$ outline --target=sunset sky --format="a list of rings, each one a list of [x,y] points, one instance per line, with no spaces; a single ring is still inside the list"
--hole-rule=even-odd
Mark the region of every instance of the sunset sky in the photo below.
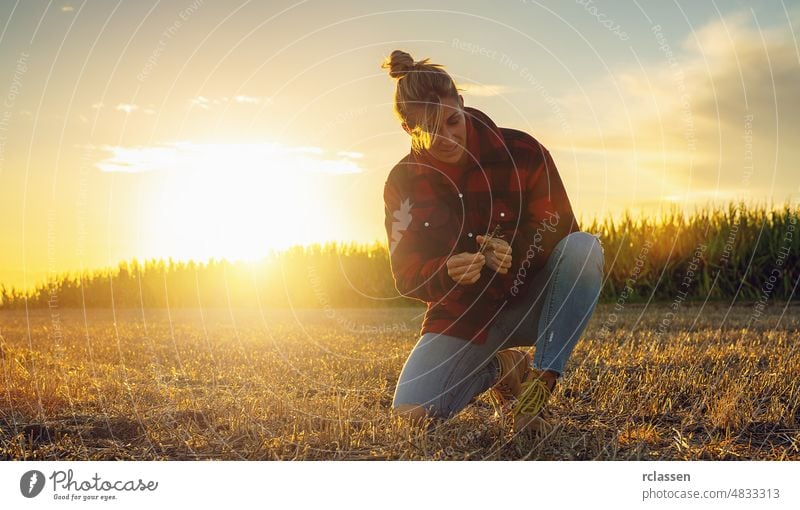
[[[0,284],[29,287],[55,272],[107,266],[133,257],[254,259],[289,245],[335,240],[384,243],[382,190],[389,169],[409,151],[409,140],[392,112],[393,82],[379,64],[394,48],[443,64],[464,90],[465,103],[486,112],[498,125],[527,131],[552,151],[577,215],[584,220],[621,213],[650,214],[671,203],[688,210],[709,203],[736,200],[797,204],[800,200],[798,88],[800,81],[800,6],[798,2],[528,1],[289,2],[200,0],[59,2],[2,0],[0,10]]]

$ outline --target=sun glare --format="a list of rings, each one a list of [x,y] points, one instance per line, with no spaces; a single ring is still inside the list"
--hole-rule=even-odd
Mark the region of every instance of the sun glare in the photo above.
[[[271,143],[238,143],[201,144],[189,142],[175,142],[167,145],[144,147],[105,147],[112,155],[96,165],[104,172],[146,173],[146,185],[140,201],[142,224],[142,248],[149,253],[159,253],[179,259],[204,259],[212,257],[252,261],[267,255],[270,249],[277,250],[296,244],[311,244],[325,239],[325,233],[333,231],[335,216],[328,213],[331,207],[324,193],[324,180],[339,174],[362,172],[357,160],[362,154],[343,151],[329,156],[318,147],[286,147]]]

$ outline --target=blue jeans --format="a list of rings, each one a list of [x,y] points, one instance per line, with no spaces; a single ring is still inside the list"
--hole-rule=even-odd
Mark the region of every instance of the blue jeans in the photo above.
[[[421,336],[405,363],[399,378],[392,407],[408,404],[422,405],[426,409],[429,416],[447,418],[457,413],[482,393],[493,386],[499,374],[499,368],[494,355],[497,351],[511,347],[537,345],[533,361],[534,368],[555,371],[560,378],[565,365],[593,312],[601,290],[604,264],[603,251],[599,241],[595,236],[584,232],[574,232],[565,237],[557,244],[543,268],[531,276],[527,294],[501,310],[490,328],[487,341],[481,346],[460,338],[437,333],[426,333]]]

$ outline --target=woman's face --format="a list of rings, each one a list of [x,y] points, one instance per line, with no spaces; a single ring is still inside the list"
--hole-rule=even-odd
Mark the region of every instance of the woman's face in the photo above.
[[[428,152],[434,159],[450,164],[460,165],[465,163],[469,158],[466,145],[466,138],[467,134],[465,114],[463,110],[463,99],[460,95],[456,98],[448,97],[443,99],[441,104],[442,110],[442,116],[438,131]]]

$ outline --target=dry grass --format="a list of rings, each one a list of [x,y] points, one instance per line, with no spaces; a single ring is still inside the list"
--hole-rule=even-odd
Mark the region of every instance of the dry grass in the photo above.
[[[553,409],[561,424],[545,441],[509,437],[493,422],[486,394],[456,417],[427,434],[390,419],[389,410],[399,371],[416,339],[420,309],[356,310],[234,311],[208,311],[118,310],[115,323],[111,310],[62,310],[54,317],[49,310],[0,312],[0,459],[507,459],[745,459],[800,460],[800,340],[797,307],[790,307],[778,324],[782,309],[769,308],[754,329],[742,329],[753,308],[683,305],[666,334],[658,338],[654,330],[668,309],[664,306],[628,306],[604,340],[598,333],[612,308],[601,305],[570,361],[568,374],[554,396]],[[351,325],[374,325],[380,332],[344,330]]]

